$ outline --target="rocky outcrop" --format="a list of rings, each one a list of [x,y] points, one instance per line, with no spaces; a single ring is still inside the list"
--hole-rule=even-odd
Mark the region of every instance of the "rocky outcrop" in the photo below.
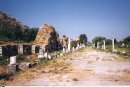
[[[41,44],[46,46],[49,51],[55,50],[59,49],[60,45],[59,40],[59,35],[56,31],[54,27],[48,24],[44,24],[44,26],[43,26],[39,29],[35,40],[34,39],[34,44]]]
[[[6,13],[0,11],[0,30],[4,28],[5,26],[10,28],[11,29],[17,27],[19,27],[21,29],[28,29],[29,27],[23,24],[18,20],[14,17],[9,15]]]

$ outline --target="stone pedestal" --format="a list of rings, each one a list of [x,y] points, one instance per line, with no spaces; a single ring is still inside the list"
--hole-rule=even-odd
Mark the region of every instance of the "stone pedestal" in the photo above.
[[[15,64],[16,64],[16,56],[12,56],[11,58],[10,56],[10,65]]]
[[[15,74],[18,70],[18,65],[14,64],[10,65],[8,65],[7,73],[10,74]]]
[[[44,55],[42,54],[38,54],[38,57],[36,58],[44,58]]]
[[[51,55],[48,55],[48,59],[52,59]]]

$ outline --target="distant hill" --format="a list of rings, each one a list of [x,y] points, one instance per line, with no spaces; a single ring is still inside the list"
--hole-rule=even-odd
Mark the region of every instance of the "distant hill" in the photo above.
[[[18,20],[14,17],[9,15],[6,13],[0,11],[0,42],[8,42],[12,41],[15,42],[13,41],[18,42],[29,42],[34,40],[36,36],[38,28],[34,28],[30,29],[28,26],[23,24]]]
[[[0,29],[2,29],[6,26],[7,26],[11,29],[12,28],[18,27],[22,29],[28,29],[29,27],[28,26],[23,24],[18,20],[14,17],[5,13],[0,11]]]

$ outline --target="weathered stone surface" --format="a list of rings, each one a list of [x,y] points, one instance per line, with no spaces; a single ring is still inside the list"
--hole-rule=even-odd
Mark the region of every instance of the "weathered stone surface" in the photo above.
[[[9,74],[13,73],[11,74],[15,74],[19,69],[18,70],[18,65],[14,64],[10,64],[12,65],[8,65],[7,73]]]
[[[64,47],[66,50],[68,46],[68,36],[67,38],[64,34],[63,37],[60,38],[60,42],[63,48]]]
[[[24,71],[25,70],[29,68],[31,68],[31,63],[27,62],[23,62],[25,63],[21,63],[19,66],[19,69]]]
[[[44,26],[39,29],[35,40],[34,43],[37,44],[41,44],[46,45],[48,50],[50,51],[51,50],[57,50],[60,44],[59,43],[59,35],[56,31],[54,27],[48,24],[44,24]]]

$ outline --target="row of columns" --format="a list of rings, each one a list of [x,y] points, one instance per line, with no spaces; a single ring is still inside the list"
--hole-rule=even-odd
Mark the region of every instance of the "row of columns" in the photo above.
[[[115,45],[114,39],[113,37],[112,40],[112,52],[116,51],[115,50],[115,46],[114,43]],[[105,41],[106,40],[103,40],[103,42],[102,49],[105,50],[106,48],[105,44],[106,46]],[[97,42],[97,46],[98,50],[100,47],[99,46],[100,42]],[[96,45],[95,47],[96,44],[94,42],[93,46],[95,49]]]
[[[38,45],[40,46],[39,53],[39,54],[43,54],[46,50],[45,45]],[[24,49],[23,46],[24,45],[19,45],[18,48],[18,53],[23,54]],[[36,45],[32,45],[31,48],[32,53],[36,53],[35,52]],[[2,45],[0,45],[0,56],[2,56]],[[70,46],[69,45],[69,47],[70,47]]]
[[[68,42],[68,43],[67,47],[64,47],[63,45],[63,53],[71,51],[71,39],[69,37]]]
[[[71,39],[69,37],[68,42],[67,48],[63,47],[63,53],[71,51],[71,48],[73,49],[72,50],[76,50],[74,49],[76,48],[72,47],[71,46]],[[84,47],[86,46],[83,44],[81,44],[77,43],[77,45],[76,49],[77,49]]]
[[[46,46],[45,45],[39,45],[39,54],[43,54],[46,51]],[[36,45],[33,45],[31,46],[31,50],[33,54],[35,54],[35,50],[36,50]],[[22,48],[21,48],[22,49]],[[22,50],[23,51],[23,50]]]

